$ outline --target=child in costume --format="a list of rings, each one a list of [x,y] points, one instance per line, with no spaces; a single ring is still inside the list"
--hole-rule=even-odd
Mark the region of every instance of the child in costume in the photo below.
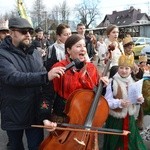
[[[144,114],[142,115],[150,115],[150,90],[149,92],[150,88],[150,65],[148,64],[147,63],[147,55],[143,55],[139,56],[139,66],[140,68],[143,72],[143,77],[144,79],[142,91],[144,99],[144,103],[142,105],[142,109]],[[145,128],[144,131],[141,132],[141,135],[144,140],[150,141],[150,124],[147,128],[146,126],[146,130]],[[145,127],[145,125],[142,126]]]
[[[142,109],[144,113],[144,115],[149,115],[150,113],[150,91],[149,93],[150,85],[150,66],[147,62],[147,55],[140,55],[139,58],[139,68],[140,68],[142,72],[142,76],[144,80],[143,83],[143,87],[142,92],[144,99],[144,103],[142,105]]]
[[[105,128],[119,129],[122,130],[129,130],[131,133],[126,136],[114,135],[104,135],[104,142],[103,149],[106,150],[146,150],[146,148],[140,135],[136,123],[134,116],[136,112],[136,104],[132,104],[131,100],[129,99],[128,98],[128,87],[129,85],[134,83],[135,81],[131,75],[133,66],[134,66],[134,58],[131,54],[130,56],[123,55],[119,57],[118,65],[119,67],[117,73],[113,76],[112,80],[108,86],[107,85],[105,97],[108,102],[110,109],[109,117],[108,118],[106,122]],[[144,99],[141,93],[141,97],[137,98],[137,103],[141,104],[144,100]]]
[[[140,55],[139,58],[139,66],[140,68],[143,72],[143,76],[147,77],[145,76],[149,77],[148,76],[150,77],[150,65],[148,64],[147,63],[147,55]]]
[[[144,99],[145,99],[143,105],[142,103],[143,112],[144,110],[144,115],[150,115],[150,93],[149,88],[150,90],[150,65],[148,64],[147,63],[147,55],[143,55],[139,56],[139,66],[143,73],[143,77],[144,79],[142,92]]]

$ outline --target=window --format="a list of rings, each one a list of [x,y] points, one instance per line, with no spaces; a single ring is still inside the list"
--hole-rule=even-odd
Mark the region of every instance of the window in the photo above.
[[[140,43],[144,43],[145,42],[144,38],[140,39],[136,42]]]
[[[144,39],[146,40],[146,44],[150,44],[150,39]]]

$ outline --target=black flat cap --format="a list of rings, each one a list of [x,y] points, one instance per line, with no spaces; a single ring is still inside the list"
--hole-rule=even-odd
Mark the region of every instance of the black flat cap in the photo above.
[[[42,31],[44,30],[40,27],[39,27],[35,29],[36,34],[37,33]]]
[[[26,19],[22,18],[18,18],[20,17],[16,18],[11,18],[9,21],[9,25],[8,25],[10,29],[13,28],[20,28],[20,29],[24,28],[33,29],[31,25]]]

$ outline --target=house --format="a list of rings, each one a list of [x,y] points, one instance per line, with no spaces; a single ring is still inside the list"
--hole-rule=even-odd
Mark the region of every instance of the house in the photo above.
[[[150,19],[148,15],[145,13],[141,13],[141,10],[140,9],[136,10],[132,5],[130,8],[131,9],[120,11],[113,11],[111,15],[107,14],[106,15],[104,18],[104,20],[96,27],[106,27],[110,25],[110,24],[114,24],[118,26],[134,25],[139,24],[146,24],[150,23]]]
[[[133,36],[141,36],[150,37],[150,17],[145,13],[141,13],[141,11],[140,9],[136,9],[132,6],[131,5],[130,9],[125,10],[121,11],[113,11],[111,15],[107,14],[105,16],[102,22],[94,29],[94,33],[101,34],[101,35],[105,34],[106,29],[110,24],[114,24],[118,26],[120,31],[120,34],[124,35],[124,34],[128,32],[129,33]]]

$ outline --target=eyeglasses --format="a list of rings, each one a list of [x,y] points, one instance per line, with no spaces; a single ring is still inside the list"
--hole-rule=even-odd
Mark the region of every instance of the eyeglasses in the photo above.
[[[14,29],[11,31],[17,31],[24,35],[26,35],[29,31],[30,36],[31,35],[35,32],[34,31],[33,29]]]

